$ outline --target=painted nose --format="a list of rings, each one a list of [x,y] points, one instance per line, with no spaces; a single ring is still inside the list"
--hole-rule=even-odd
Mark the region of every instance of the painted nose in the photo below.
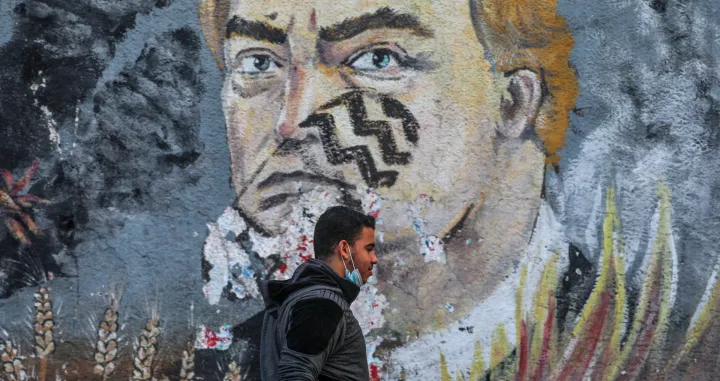
[[[314,84],[314,76],[311,75],[311,69],[299,64],[292,64],[286,85],[283,108],[276,126],[276,136],[279,141],[291,140],[303,140],[307,133],[299,127],[300,123],[306,119],[313,112]]]

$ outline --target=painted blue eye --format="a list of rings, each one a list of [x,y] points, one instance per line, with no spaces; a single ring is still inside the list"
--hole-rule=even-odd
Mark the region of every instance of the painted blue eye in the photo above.
[[[352,68],[356,70],[367,71],[372,71],[385,70],[400,66],[400,65],[394,53],[388,49],[378,49],[370,51],[362,53],[353,60],[349,65]]]
[[[379,68],[383,68],[387,67],[390,63],[392,58],[390,54],[383,52],[375,52],[372,57],[372,61],[375,66]]]
[[[242,58],[239,66],[242,73],[248,74],[271,73],[275,72],[280,66],[268,55],[258,54],[254,55],[250,55]]]

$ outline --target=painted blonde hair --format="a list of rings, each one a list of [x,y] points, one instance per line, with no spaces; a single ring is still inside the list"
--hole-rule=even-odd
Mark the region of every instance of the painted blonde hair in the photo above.
[[[544,81],[546,97],[535,121],[535,129],[543,143],[547,154],[547,163],[556,165],[561,157],[557,154],[564,144],[570,111],[575,107],[575,102],[579,92],[577,80],[569,63],[570,54],[574,44],[573,37],[563,17],[557,14],[557,0],[471,0],[470,4],[474,12],[473,22],[479,39],[492,54],[497,70],[503,72],[518,68],[526,68],[534,71],[541,75]],[[230,0],[199,0],[199,13],[202,29],[207,43],[221,69],[223,65],[222,53],[225,36],[224,32],[230,9]]]

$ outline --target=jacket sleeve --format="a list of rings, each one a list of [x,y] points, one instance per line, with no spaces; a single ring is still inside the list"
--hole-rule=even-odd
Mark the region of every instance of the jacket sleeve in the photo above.
[[[299,301],[292,306],[290,318],[285,334],[286,344],[281,351],[278,364],[278,381],[302,380],[315,381],[318,377],[328,357],[332,353],[340,339],[344,314],[342,308],[334,301],[324,298],[312,298]]]

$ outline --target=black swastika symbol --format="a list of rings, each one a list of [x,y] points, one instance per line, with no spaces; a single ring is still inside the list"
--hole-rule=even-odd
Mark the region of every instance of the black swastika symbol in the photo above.
[[[343,106],[347,108],[354,133],[358,136],[375,136],[379,142],[383,163],[390,165],[407,165],[411,159],[411,154],[407,152],[399,152],[390,123],[386,121],[368,120],[363,97],[364,92],[354,91],[343,95],[327,103],[320,108],[320,112],[312,114],[300,124],[300,128],[318,128],[327,159],[332,165],[346,164],[354,161],[358,167],[364,181],[371,187],[390,187],[396,183],[398,171],[378,171],[370,149],[365,145],[360,145],[349,147],[341,147],[339,141],[333,116],[325,111],[338,106]],[[384,114],[388,117],[401,120],[405,139],[416,146],[419,126],[417,121],[402,103],[391,97],[380,95],[378,97]]]

